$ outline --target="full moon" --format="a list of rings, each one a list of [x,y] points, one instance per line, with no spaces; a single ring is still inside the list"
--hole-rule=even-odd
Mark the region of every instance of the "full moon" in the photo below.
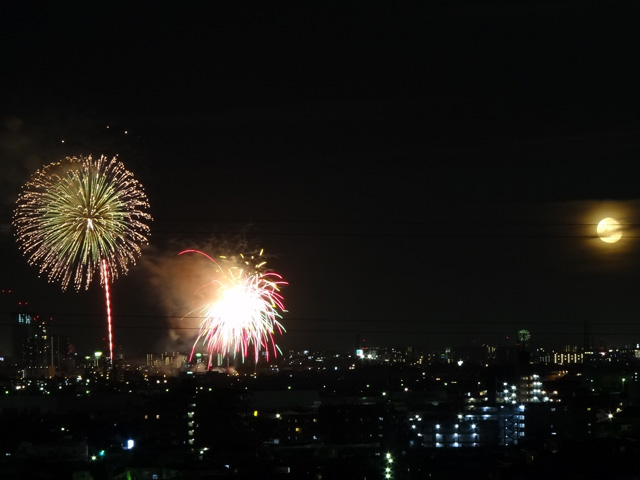
[[[622,237],[622,233],[620,223],[613,218],[609,217],[603,219],[598,223],[597,228],[597,233],[601,240],[606,243],[614,243],[618,241]]]

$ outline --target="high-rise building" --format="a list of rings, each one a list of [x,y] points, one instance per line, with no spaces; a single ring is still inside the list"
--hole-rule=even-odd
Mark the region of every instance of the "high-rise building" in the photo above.
[[[13,356],[12,333],[12,329],[15,317],[14,313],[17,307],[17,298],[15,292],[9,288],[0,288],[0,357],[7,359]]]
[[[24,305],[20,305],[13,315],[12,330],[12,358],[15,365],[24,370],[26,376],[40,376],[41,371],[53,363],[54,345],[51,333],[51,319],[41,317],[29,309]]]

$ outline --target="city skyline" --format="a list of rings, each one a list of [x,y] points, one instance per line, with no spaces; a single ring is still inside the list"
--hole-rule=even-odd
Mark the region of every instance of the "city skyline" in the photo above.
[[[43,5],[34,11],[11,1],[2,6],[2,40],[7,74],[2,78],[0,120],[2,288],[10,288],[83,342],[99,343],[106,330],[101,290],[62,293],[58,285],[48,284],[18,251],[11,223],[16,197],[31,174],[44,165],[71,155],[117,155],[145,187],[153,219],[149,241],[137,265],[113,285],[114,337],[127,348],[169,350],[193,343],[178,319],[188,312],[166,306],[177,286],[156,273],[186,248],[229,253],[265,248],[268,264],[289,283],[283,290],[285,333],[275,340],[285,348],[326,346],[344,349],[362,335],[372,344],[431,345],[508,342],[523,328],[540,344],[581,344],[586,321],[594,338],[616,345],[640,342],[640,304],[635,297],[639,262],[640,192],[637,185],[640,133],[638,111],[635,14],[618,5],[601,12],[538,4],[523,7],[495,5],[422,7],[388,6],[376,1],[361,9],[337,5],[270,8],[218,4],[210,15],[198,15],[204,3],[156,5],[150,12],[139,6]],[[623,239],[612,245],[598,239],[595,226],[604,217],[615,217],[623,226]]]
[[[283,348],[277,356],[264,350],[256,357],[208,349],[199,344],[194,350],[192,344],[175,342],[146,349],[140,346],[132,349],[124,343],[115,344],[114,369],[122,362],[139,361],[150,357],[180,356],[188,364],[202,363],[205,368],[215,368],[223,364],[251,367],[276,365],[302,353],[350,357],[355,356],[379,360],[390,355],[407,355],[413,358],[423,357],[427,362],[461,364],[465,362],[509,365],[517,363],[521,355],[526,355],[526,363],[537,364],[579,364],[597,359],[601,362],[620,361],[619,355],[640,358],[640,341],[627,338],[625,342],[618,344],[607,341],[602,335],[594,335],[588,322],[584,322],[582,339],[576,342],[573,334],[567,344],[557,341],[546,344],[532,337],[528,330],[522,329],[514,335],[480,341],[476,340],[466,343],[462,341],[438,344],[432,341],[428,344],[415,343],[403,344],[393,342],[371,343],[365,335],[355,335],[352,344],[343,347],[339,344],[312,347],[304,344],[294,344]],[[99,351],[107,366],[111,361],[107,337],[96,334],[90,337],[90,343],[77,342],[85,336],[75,336],[69,325],[60,325],[53,317],[43,316],[26,302],[21,302],[10,314],[4,314],[0,323],[3,333],[0,349],[0,358],[6,365],[37,364],[42,368],[52,365],[58,367],[61,362],[74,359],[93,358]],[[7,310],[8,299],[15,299],[12,291],[2,291],[2,309]],[[98,325],[82,325],[85,329],[100,330]],[[166,346],[168,350],[157,349]]]

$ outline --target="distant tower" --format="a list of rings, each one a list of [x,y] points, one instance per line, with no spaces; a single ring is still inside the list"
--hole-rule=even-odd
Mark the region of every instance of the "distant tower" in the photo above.
[[[588,351],[591,349],[588,319],[585,318],[583,325],[583,353],[584,351]]]
[[[526,345],[529,340],[530,340],[531,336],[530,332],[525,329],[521,329],[523,330],[518,331],[518,339],[520,343],[522,351],[525,352],[526,350]]]
[[[50,320],[42,318],[30,311],[26,307],[14,312],[12,326],[12,353],[13,363],[20,368],[23,368],[37,376],[39,370],[46,367],[51,364],[52,342],[50,330]]]
[[[14,363],[25,367],[27,354],[26,352],[28,341],[31,336],[31,332],[33,328],[32,322],[36,314],[29,310],[28,303],[24,301],[16,301],[12,307],[10,312],[11,336],[11,357]]]
[[[365,338],[359,333],[358,333],[356,338],[356,342],[357,342],[356,348],[363,351],[367,349],[366,344],[366,338]]]
[[[520,329],[517,334],[518,341],[522,349],[517,353],[517,369],[518,375],[528,373],[531,357],[531,353],[527,351],[527,343],[530,339],[531,335],[529,331],[525,329]]]
[[[14,291],[9,288],[0,288],[0,357],[11,357],[13,353],[12,348],[13,346],[11,342],[12,336],[12,325],[14,321],[16,307],[18,302]]]

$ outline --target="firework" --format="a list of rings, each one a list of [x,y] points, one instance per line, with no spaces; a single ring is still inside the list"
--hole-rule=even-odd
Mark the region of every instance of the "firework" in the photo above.
[[[97,274],[106,293],[111,360],[113,359],[108,284],[129,271],[129,266],[135,263],[141,252],[141,245],[148,243],[149,226],[144,222],[151,220],[147,198],[140,184],[117,158],[108,159],[103,156],[96,160],[90,157],[68,157],[61,161],[52,163],[37,171],[25,185],[17,201],[13,222],[20,249],[27,258],[30,265],[39,265],[40,274],[47,273],[49,282],[59,282],[65,291],[72,283],[76,290],[87,289]]]
[[[213,264],[214,270],[211,281],[200,287],[198,293],[205,299],[204,304],[190,312],[187,316],[197,316],[201,318],[199,333],[191,351],[191,360],[199,343],[209,352],[209,368],[215,354],[235,356],[240,353],[243,361],[252,349],[257,363],[260,352],[264,350],[267,361],[272,351],[275,357],[280,350],[276,344],[274,336],[276,332],[282,334],[285,330],[280,322],[281,312],[285,311],[280,288],[287,284],[278,273],[266,271],[264,262],[258,256],[258,263],[254,263],[255,257],[246,258],[242,255],[236,258],[220,257],[216,260],[207,254],[197,250],[184,250],[180,255],[190,253],[202,255]]]

